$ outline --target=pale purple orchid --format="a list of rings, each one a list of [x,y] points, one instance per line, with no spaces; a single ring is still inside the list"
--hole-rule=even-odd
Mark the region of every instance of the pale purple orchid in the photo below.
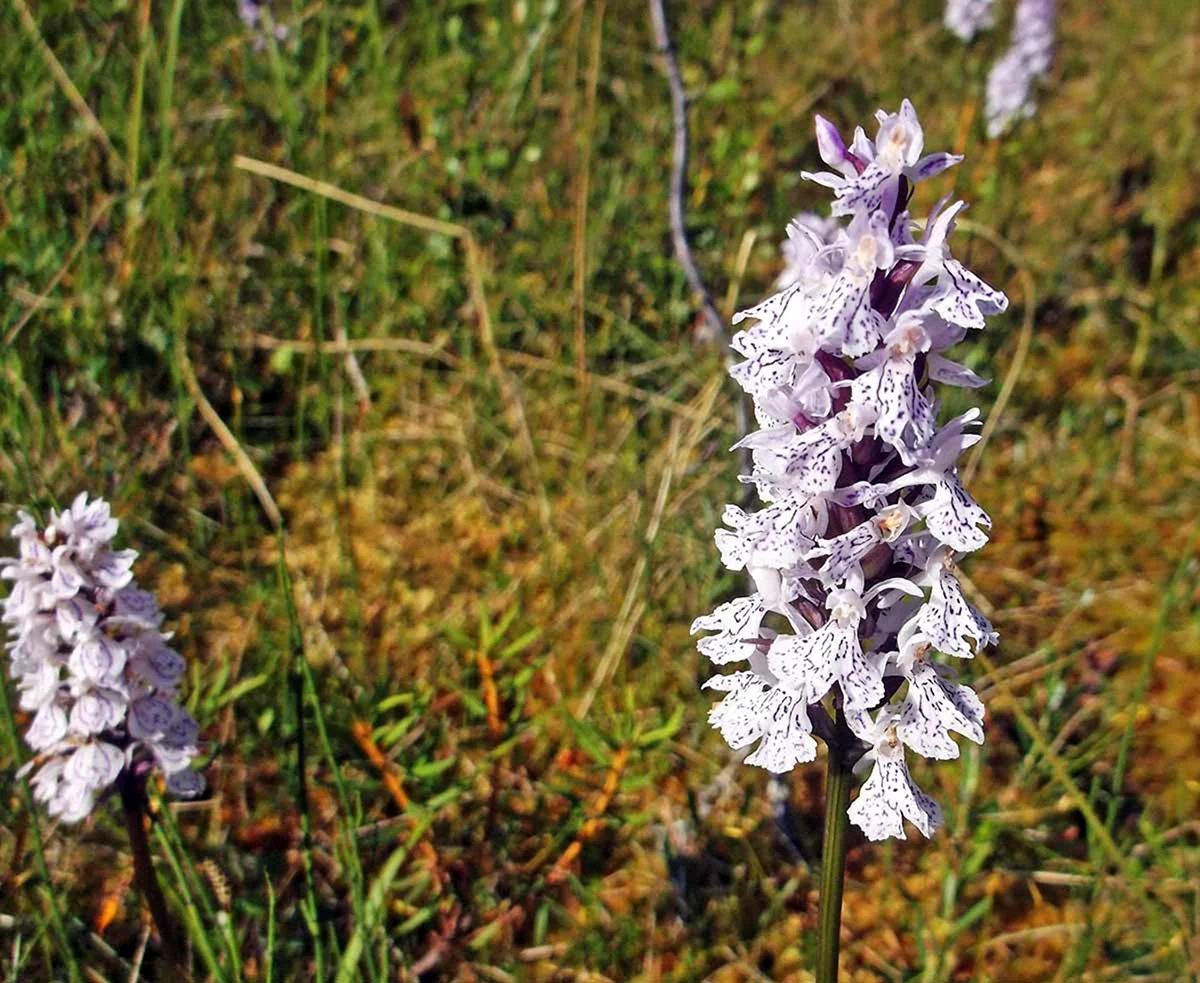
[[[81,495],[62,513],[53,512],[44,531],[24,512],[12,532],[19,544],[18,557],[0,559],[0,577],[13,582],[2,617],[13,639],[8,643],[9,674],[16,679],[21,709],[34,713],[24,739],[38,755],[25,769],[38,768],[31,782],[36,800],[45,804],[50,814],[70,823],[84,819],[124,770],[157,767],[165,774],[170,793],[191,797],[203,791],[203,779],[190,767],[199,742],[196,721],[178,703],[177,693],[186,668],[184,660],[165,643],[170,636],[159,631],[163,617],[154,598],[133,583],[134,550],[115,551],[110,547],[118,527],[106,501]]]
[[[1036,107],[1032,92],[1034,82],[1047,74],[1052,66],[1055,37],[1055,0],[1018,0],[1010,46],[995,64],[988,76],[986,91],[986,115],[988,136],[998,137],[1017,119],[1033,117]]]
[[[861,765],[874,768],[848,813],[872,839],[903,835],[906,818],[928,836],[941,821],[940,809],[912,783],[904,748],[937,760],[958,756],[952,733],[982,742],[983,707],[972,692],[934,659],[937,652],[963,659],[997,639],[989,621],[965,598],[954,574],[956,556],[983,546],[991,519],[964,489],[956,462],[978,439],[976,409],[939,426],[935,384],[977,388],[985,380],[943,354],[1007,306],[1007,299],[952,256],[947,244],[964,203],[938,202],[918,240],[906,206],[914,186],[960,160],[951,154],[924,154],[924,131],[907,100],[896,114],[881,113],[874,141],[859,128],[848,147],[829,121],[817,117],[817,146],[830,171],[807,176],[834,191],[833,214],[849,220],[837,228],[809,219],[788,229],[799,268],[790,269],[778,293],[733,318],[757,322],[734,337],[733,348],[747,358],[730,372],[753,400],[760,428],[736,444],[751,449],[752,471],[740,480],[753,485],[765,504],[755,511],[729,505],[716,539],[725,566],[750,573],[757,592],[725,603],[692,625],[701,652],[718,666],[748,662],[750,668],[711,678],[705,686],[726,693],[709,719],[735,749],[758,744],[746,761],[778,773],[815,758],[817,737],[827,738],[838,713],[860,741]]]
[[[991,28],[995,20],[995,0],[947,0],[944,16],[944,23],[947,28],[964,42],[970,41],[976,33]]]

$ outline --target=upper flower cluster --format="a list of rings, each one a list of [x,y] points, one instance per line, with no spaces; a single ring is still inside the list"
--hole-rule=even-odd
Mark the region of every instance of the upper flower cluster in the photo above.
[[[52,511],[46,528],[40,531],[33,517],[22,512],[12,532],[19,544],[19,557],[0,559],[0,577],[14,582],[1,618],[9,630],[9,675],[17,680],[21,708],[34,714],[25,740],[39,754],[29,766],[40,766],[32,781],[36,798],[46,804],[51,814],[73,823],[89,815],[99,795],[116,781],[123,769],[144,769],[155,761],[166,775],[169,791],[186,797],[203,791],[203,779],[189,766],[197,750],[197,722],[175,702],[186,664],[166,643],[170,636],[160,631],[163,616],[153,595],[136,587],[131,571],[136,551],[111,549],[118,525],[104,499],[89,500],[84,492],[61,514]]]
[[[963,41],[970,41],[978,31],[993,27],[995,15],[995,0],[947,0],[944,16],[945,26]]]
[[[267,45],[267,37],[261,9],[263,5],[255,0],[238,0],[238,11],[239,17],[245,27],[253,33],[254,39],[253,45],[256,50],[262,50]],[[285,25],[276,22],[272,32],[274,39],[279,42],[285,41],[289,34],[288,29]]]
[[[937,651],[962,659],[996,638],[989,622],[965,598],[954,573],[955,557],[983,546],[990,519],[964,488],[956,464],[962,452],[976,442],[977,409],[939,426],[933,383],[972,388],[985,381],[943,353],[1007,306],[1007,299],[952,256],[947,243],[965,203],[938,202],[917,238],[907,207],[914,184],[960,161],[950,154],[922,155],[924,133],[907,99],[897,114],[880,113],[874,141],[859,127],[848,147],[830,122],[817,116],[819,154],[834,171],[804,175],[834,190],[833,214],[846,223],[795,222],[788,228],[794,262],[782,290],[733,320],[756,322],[731,341],[744,360],[729,371],[752,398],[760,429],[743,439],[752,452],[753,471],[741,479],[754,485],[765,506],[752,513],[730,504],[715,538],[726,567],[748,571],[758,589],[696,620],[691,630],[714,632],[699,640],[698,649],[716,664],[749,663],[739,672],[711,677],[705,686],[728,693],[710,712],[710,721],[735,749],[758,743],[747,762],[781,773],[816,756],[814,732],[829,724],[825,703],[841,713],[875,767],[849,814],[872,839],[903,835],[902,816],[928,835],[940,821],[939,807],[912,784],[903,748],[928,757],[953,758],[959,754],[951,732],[982,742],[983,707],[973,692],[933,658]]]

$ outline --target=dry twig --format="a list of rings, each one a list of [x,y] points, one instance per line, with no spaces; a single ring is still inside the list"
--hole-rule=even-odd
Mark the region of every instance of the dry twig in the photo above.
[[[671,94],[673,129],[673,155],[669,194],[669,211],[674,251],[692,290],[701,305],[708,332],[712,339],[724,346],[728,343],[724,323],[713,302],[711,296],[695,262],[686,233],[685,216],[686,175],[688,144],[687,100],[682,77],[671,41],[662,0],[650,0],[650,11],[657,51],[661,58]]]
[[[283,528],[283,517],[262,476],[235,436],[218,414],[201,389],[190,360],[186,352],[186,345],[182,340],[177,346],[177,362],[182,380],[202,416],[227,452],[233,457],[238,468],[258,499],[274,530],[280,532]]]

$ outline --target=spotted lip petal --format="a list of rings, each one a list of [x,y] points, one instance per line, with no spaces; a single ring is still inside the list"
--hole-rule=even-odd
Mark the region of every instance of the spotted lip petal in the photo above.
[[[941,677],[932,665],[924,663],[916,666],[908,674],[909,687],[901,708],[897,734],[904,744],[925,757],[940,760],[954,759],[959,756],[958,746],[950,736],[952,730],[981,745],[984,737],[982,724],[984,711],[982,703],[970,688],[949,682]]]
[[[974,654],[971,643],[978,649],[994,643],[996,636],[991,624],[986,617],[967,601],[956,578],[944,570],[933,583],[930,599],[922,608],[919,615],[920,627],[937,650],[962,658],[971,658]]]
[[[728,694],[710,710],[709,721],[733,749],[737,750],[758,742],[758,747],[745,761],[777,774],[789,771],[800,763],[812,761],[816,754],[816,744],[811,735],[812,728],[804,695],[783,684],[763,667],[710,678],[704,686]]]
[[[906,839],[902,820],[907,819],[928,839],[944,822],[940,807],[914,783],[901,751],[899,758],[877,757],[871,774],[848,811],[850,820],[860,827],[868,838],[875,841],[891,838]]]
[[[697,648],[717,666],[748,658],[750,650],[748,640],[758,637],[759,628],[768,610],[761,596],[757,593],[749,596],[737,598],[721,605],[710,614],[694,619],[691,628],[692,635],[702,631],[715,631],[715,634],[704,637],[697,642]]]

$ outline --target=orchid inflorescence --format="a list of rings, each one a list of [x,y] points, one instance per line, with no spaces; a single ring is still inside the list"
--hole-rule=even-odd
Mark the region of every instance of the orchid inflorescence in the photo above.
[[[10,676],[17,680],[21,709],[34,714],[24,739],[39,754],[25,768],[39,768],[31,781],[36,799],[64,821],[76,822],[89,815],[101,795],[124,773],[140,777],[156,765],[166,776],[167,791],[187,798],[201,793],[205,782],[190,765],[197,751],[198,728],[194,718],[177,704],[177,693],[187,664],[167,643],[171,635],[160,630],[164,617],[153,595],[137,587],[132,572],[136,551],[111,549],[118,526],[106,501],[81,494],[60,514],[53,511],[44,530],[24,511],[12,531],[19,544],[19,557],[0,559],[0,577],[14,582],[1,616],[9,631]]]
[[[1055,17],[1054,0],[1018,0],[1010,47],[993,66],[987,79],[986,110],[988,136],[997,137],[1016,119],[1033,117],[1036,107],[1032,94],[1033,83],[1047,74],[1051,68],[1055,35]]]
[[[818,152],[833,170],[802,175],[832,190],[834,222],[806,219],[788,227],[790,268],[780,292],[733,318],[757,322],[733,338],[732,347],[746,358],[729,372],[752,398],[759,429],[738,443],[752,451],[753,470],[740,480],[753,485],[765,506],[753,512],[728,504],[715,539],[726,567],[748,572],[757,590],[695,620],[691,631],[711,631],[697,646],[716,666],[748,661],[748,668],[710,678],[705,686],[728,694],[710,710],[709,719],[734,750],[758,745],[745,761],[779,774],[816,758],[816,735],[832,741],[848,727],[862,764],[874,767],[848,815],[872,839],[904,837],[903,817],[928,836],[941,822],[941,810],[910,778],[904,749],[938,760],[959,756],[951,731],[982,743],[984,708],[976,694],[933,656],[939,652],[964,660],[997,638],[988,620],[966,600],[955,574],[955,557],[982,547],[991,520],[963,487],[956,461],[977,440],[975,408],[939,427],[933,383],[975,388],[986,381],[942,353],[1008,306],[1006,298],[953,258],[946,244],[965,203],[940,200],[917,240],[907,207],[914,185],[958,163],[962,157],[945,153],[923,154],[924,130],[907,99],[896,114],[878,112],[879,130],[873,141],[858,127],[848,148],[831,122],[817,116]]]
[[[995,138],[1004,132],[1014,120],[1033,117],[1036,107],[1032,93],[1034,82],[1048,73],[1052,63],[1055,34],[1055,0],[1017,0],[1010,46],[992,67],[987,80],[985,110],[988,136]],[[980,31],[992,27],[995,21],[995,0],[947,0],[944,15],[944,25],[963,41],[969,41]]]
[[[238,0],[238,15],[244,26],[252,32],[254,50],[263,50],[266,46],[268,37],[262,11],[263,4],[255,0]],[[278,42],[286,40],[289,34],[288,28],[284,24],[275,23],[270,35]]]

